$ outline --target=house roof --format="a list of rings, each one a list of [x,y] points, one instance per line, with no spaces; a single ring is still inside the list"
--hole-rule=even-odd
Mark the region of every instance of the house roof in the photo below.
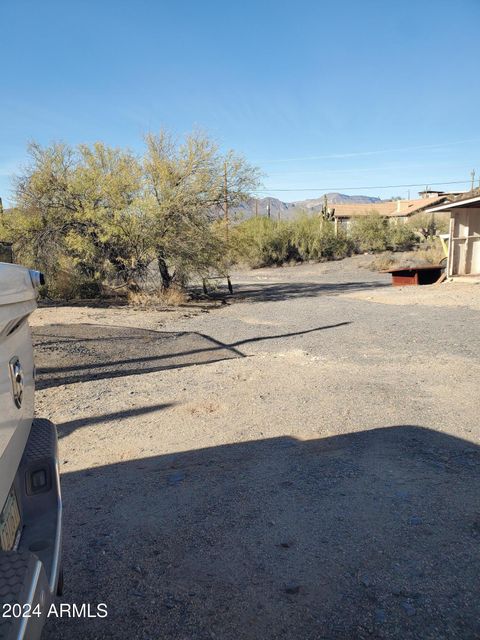
[[[403,217],[412,215],[428,208],[433,205],[443,203],[447,198],[445,195],[440,197],[427,199],[423,198],[414,200],[403,200],[363,204],[339,204],[334,206],[336,218],[345,218],[367,216],[376,213],[386,217]]]
[[[428,212],[433,212],[449,211],[453,209],[460,208],[470,208],[474,207],[479,208],[480,206],[480,194],[479,194],[466,198],[460,198],[448,203],[435,207],[428,209]]]
[[[359,203],[353,204],[337,204],[332,207],[335,211],[335,217],[340,218],[344,217],[349,218],[349,217],[366,216],[375,212],[381,215],[389,215],[389,213],[395,205],[395,203],[389,202],[380,202],[378,203],[373,203],[363,204]]]
[[[416,200],[408,201],[398,201],[402,204],[405,203],[405,207],[401,207],[399,215],[412,215],[419,212],[427,209],[433,206],[431,205],[444,203],[448,199],[446,195],[442,195],[438,197],[426,199],[424,198]]]

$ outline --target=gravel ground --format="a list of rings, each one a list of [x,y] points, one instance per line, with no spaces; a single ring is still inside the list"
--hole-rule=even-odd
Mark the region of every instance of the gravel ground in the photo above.
[[[235,295],[227,305],[196,305],[171,312],[70,307],[42,308],[33,315],[38,373],[37,413],[58,423],[65,511],[65,602],[107,603],[108,618],[49,620],[46,639],[119,638],[201,640],[412,638],[480,638],[479,538],[480,534],[480,462],[478,404],[480,334],[478,286],[469,283],[390,289],[388,277],[365,270],[366,257],[332,263],[234,274]]]

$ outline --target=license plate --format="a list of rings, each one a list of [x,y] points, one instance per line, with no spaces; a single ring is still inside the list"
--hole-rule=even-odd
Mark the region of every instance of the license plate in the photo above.
[[[10,491],[0,516],[0,543],[1,549],[5,551],[12,550],[15,546],[20,527],[20,514],[17,501],[13,487]]]

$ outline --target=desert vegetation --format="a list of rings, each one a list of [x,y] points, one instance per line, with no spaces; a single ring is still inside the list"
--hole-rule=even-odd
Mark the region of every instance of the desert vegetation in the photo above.
[[[12,242],[16,260],[44,271],[48,282],[46,294],[55,298],[92,297],[116,291],[132,294],[149,287],[153,278],[153,287],[164,291],[173,286],[182,288],[193,275],[205,276],[213,269],[223,273],[227,267],[229,258],[224,210],[239,205],[258,184],[258,171],[235,153],[221,154],[213,141],[201,133],[192,133],[179,143],[166,132],[146,135],[143,154],[139,156],[125,149],[113,148],[101,143],[74,147],[58,143],[45,147],[34,143],[29,146],[29,165],[15,183],[16,206],[2,216],[0,230],[2,240]]]
[[[308,261],[321,261],[344,258],[354,253],[369,253],[382,255],[371,264],[379,264],[381,268],[398,262],[400,253],[409,252],[423,262],[438,262],[444,254],[436,235],[445,226],[442,221],[438,222],[430,216],[424,215],[414,218],[406,224],[392,222],[373,211],[370,215],[358,217],[347,232],[340,224],[336,229],[334,222],[325,218],[320,214],[311,214],[300,211],[293,220],[285,221],[275,220],[265,217],[254,217],[239,223],[232,232],[232,258],[239,262],[244,262],[253,268]]]
[[[411,249],[418,241],[414,228],[407,224],[399,224],[392,222],[373,211],[370,215],[356,219],[353,223],[351,232],[351,236],[355,244],[357,251],[364,252],[371,252],[375,253],[388,250],[401,251]]]
[[[354,248],[352,240],[342,230],[335,232],[334,223],[319,216],[300,213],[293,221],[277,221],[264,217],[254,217],[242,222],[236,226],[232,234],[232,247],[233,255],[238,262],[244,262],[253,268],[265,266],[280,265],[293,262],[299,262],[311,260],[316,261],[343,258],[352,253]]]
[[[234,152],[222,153],[208,136],[195,131],[180,142],[163,130],[157,135],[147,134],[141,154],[99,143],[74,147],[58,143],[45,147],[33,143],[28,147],[29,164],[15,182],[15,206],[0,217],[0,240],[13,243],[16,261],[43,271],[48,279],[43,294],[54,299],[89,298],[114,295],[128,297],[134,304],[147,299],[184,300],[184,289],[192,279],[227,274],[234,263],[247,264],[252,268],[301,262],[340,259],[357,252],[380,253],[390,251],[388,262],[394,261],[393,252],[423,249],[425,260],[435,261],[439,252],[434,236],[443,230],[443,222],[425,214],[414,217],[406,224],[396,224],[374,212],[356,219],[348,231],[333,221],[326,208],[319,213],[298,212],[292,220],[275,220],[265,216],[237,219],[233,212],[259,186],[259,171]]]

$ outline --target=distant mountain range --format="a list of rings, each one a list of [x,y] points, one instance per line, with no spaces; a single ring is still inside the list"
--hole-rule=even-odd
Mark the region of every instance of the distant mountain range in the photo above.
[[[258,213],[258,215],[266,215],[270,207],[270,217],[278,219],[278,217],[283,219],[292,217],[297,211],[307,211],[311,213],[321,211],[324,201],[324,196],[291,202],[285,202],[273,197],[257,198],[259,199],[251,198],[234,211],[241,217],[248,218]],[[359,195],[353,196],[333,192],[326,194],[329,206],[340,204],[353,204],[358,203],[365,204],[383,202],[380,198]]]

